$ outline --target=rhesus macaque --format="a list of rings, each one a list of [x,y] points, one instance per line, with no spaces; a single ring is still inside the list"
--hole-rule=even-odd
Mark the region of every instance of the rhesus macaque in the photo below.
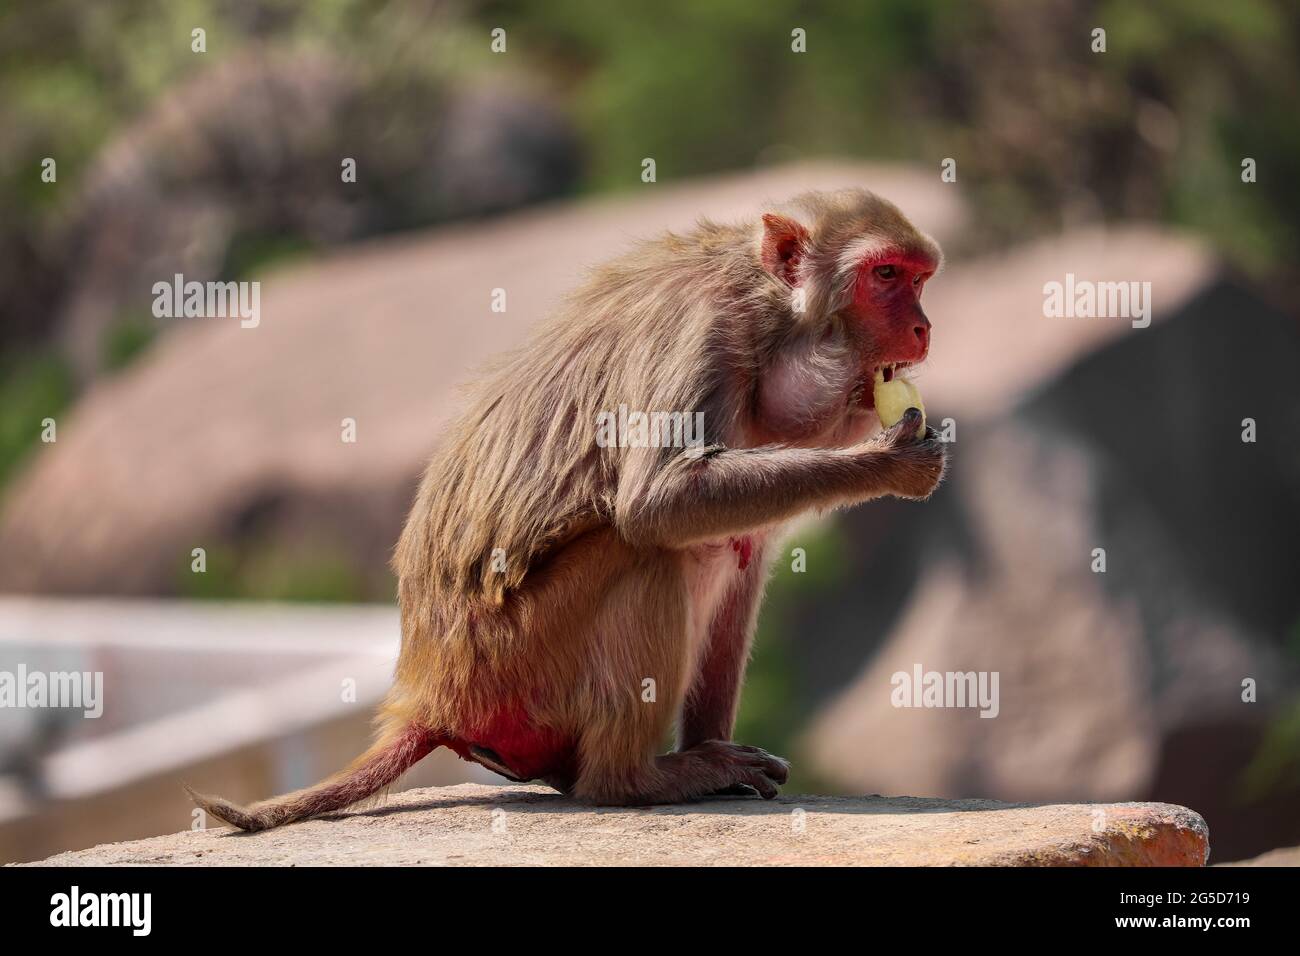
[[[945,447],[913,408],[882,434],[871,402],[875,374],[918,363],[928,355],[930,324],[920,305],[922,289],[941,264],[941,251],[890,203],[864,190],[807,194],[753,222],[730,226],[703,222],[694,231],[646,242],[592,274],[562,310],[480,382],[473,399],[428,467],[395,554],[402,625],[401,654],[374,745],[343,772],[311,788],[244,808],[219,798],[190,794],[209,813],[245,830],[259,830],[352,805],[386,788],[407,768],[441,745],[514,781],[540,780],[583,801],[614,805],[671,803],[721,793],[775,796],[789,769],[784,760],[730,739],[763,587],[784,525],[797,516],[890,495],[923,500],[934,491],[946,468]],[[703,412],[704,444],[596,441],[598,416],[623,406],[639,411]],[[677,749],[658,753],[676,724]]]

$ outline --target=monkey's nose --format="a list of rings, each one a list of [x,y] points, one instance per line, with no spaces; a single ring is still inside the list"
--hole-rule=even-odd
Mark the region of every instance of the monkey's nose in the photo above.
[[[914,332],[919,342],[923,354],[928,351],[929,326],[928,325],[918,325],[914,327]]]

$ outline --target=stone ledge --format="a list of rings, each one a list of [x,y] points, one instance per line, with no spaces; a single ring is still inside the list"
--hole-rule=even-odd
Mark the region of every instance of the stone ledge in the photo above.
[[[395,795],[379,808],[306,822],[259,834],[241,834],[224,828],[182,833],[58,854],[36,865],[867,865],[1203,866],[1208,856],[1208,830],[1201,816],[1181,806],[1153,803],[1023,805],[984,800],[865,797],[783,796],[774,801],[715,799],[691,805],[643,808],[596,808],[580,805],[542,787],[498,787],[468,784],[451,787],[409,790]]]

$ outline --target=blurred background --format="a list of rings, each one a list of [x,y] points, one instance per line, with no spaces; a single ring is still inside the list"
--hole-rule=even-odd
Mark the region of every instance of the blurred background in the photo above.
[[[935,344],[919,379],[932,421],[952,420],[952,477],[928,505],[883,501],[799,528],[771,585],[736,736],[794,759],[793,792],[885,793],[1030,801],[1162,800],[1191,806],[1208,820],[1215,863],[1300,844],[1300,194],[1300,12],[1286,0],[1114,2],[889,0],[841,3],[658,0],[655,4],[237,0],[49,0],[0,8],[0,671],[102,671],[105,712],[0,707],[0,862],[190,827],[181,781],[245,801],[313,782],[361,752],[399,637],[389,559],[422,467],[475,367],[522,338],[584,270],[640,236],[753,212],[804,189],[864,185],[892,199],[946,247],[949,266],[926,290]],[[262,321],[154,318],[152,284],[178,273],[190,280],[260,280]],[[1151,327],[1116,318],[1044,318],[1043,285],[1079,279],[1151,282]],[[997,670],[1001,712],[893,708],[891,673]],[[423,763],[403,785],[495,779],[443,753]]]

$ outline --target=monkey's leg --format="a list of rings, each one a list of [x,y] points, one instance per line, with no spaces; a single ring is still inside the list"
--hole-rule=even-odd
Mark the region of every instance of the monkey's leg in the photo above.
[[[688,602],[677,558],[663,552],[629,574],[612,589],[592,623],[593,671],[588,680],[598,681],[603,691],[587,716],[580,743],[579,775],[573,790],[575,797],[599,804],[630,805],[682,802],[740,785],[751,787],[765,797],[774,797],[789,771],[785,762],[761,750],[717,740],[705,740],[684,751],[655,755],[677,716],[685,687],[690,626]],[[646,696],[647,678],[653,679],[654,695]]]
[[[690,750],[709,740],[731,741],[743,679],[749,657],[767,569],[760,549],[724,598],[710,629],[709,638],[692,685],[686,697],[679,729],[678,751]],[[717,796],[754,796],[754,788],[741,783],[712,792]]]
[[[654,458],[655,450],[645,449],[632,459],[621,481],[614,514],[620,531],[633,545],[688,546],[782,522],[813,509],[835,507],[889,494],[915,498],[928,497],[940,480],[946,463],[946,448],[931,428],[922,439],[913,439],[921,421],[918,410],[911,408],[893,428],[867,443],[847,448],[790,448],[773,445],[750,449],[693,449],[665,460]]]
[[[756,553],[724,598],[714,617],[696,675],[686,696],[680,721],[678,750],[686,751],[708,740],[731,741],[744,674],[748,661],[766,574],[766,565],[761,550]]]

